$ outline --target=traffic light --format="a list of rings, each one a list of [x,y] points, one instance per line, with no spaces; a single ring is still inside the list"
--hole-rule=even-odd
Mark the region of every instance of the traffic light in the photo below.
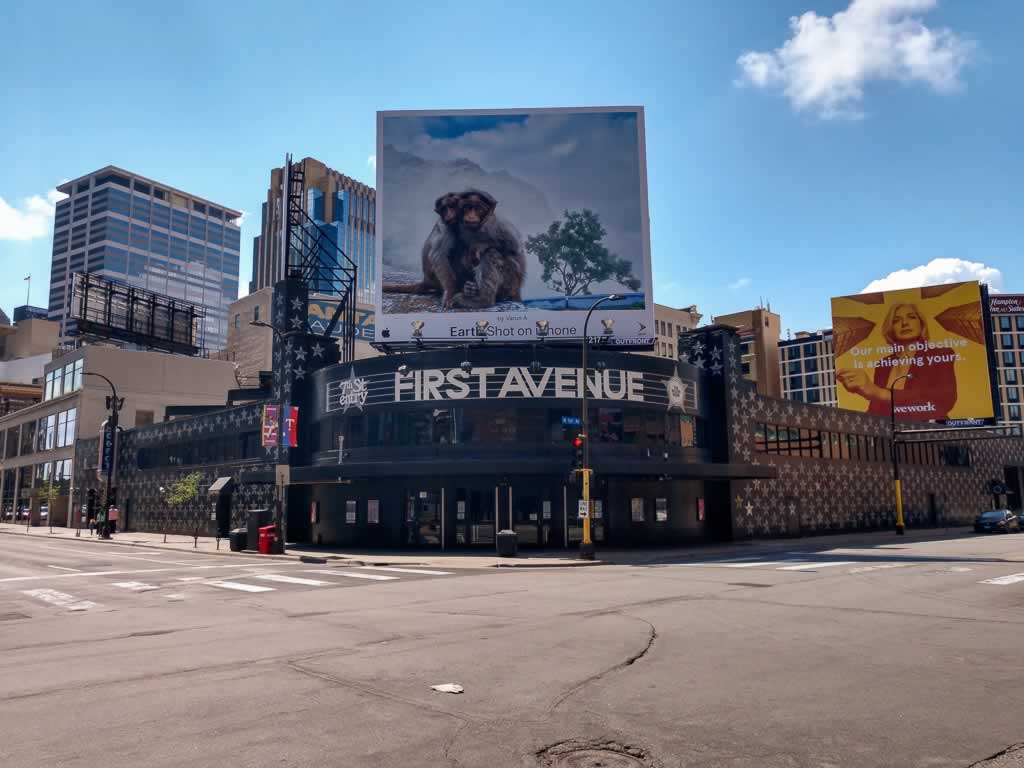
[[[585,436],[581,434],[575,437],[572,442],[573,450],[573,469],[582,469],[584,466],[584,458]]]

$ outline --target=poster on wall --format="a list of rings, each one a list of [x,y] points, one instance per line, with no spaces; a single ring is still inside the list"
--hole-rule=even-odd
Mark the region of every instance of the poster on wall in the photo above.
[[[602,107],[516,110],[379,112],[377,127],[377,293],[375,325],[377,342],[449,342],[484,335],[493,340],[533,341],[539,332],[549,338],[581,338],[584,317],[596,300],[605,299],[586,332],[622,346],[649,347],[653,344],[653,316],[643,107]]]
[[[990,418],[993,414],[986,339],[979,283],[973,281],[832,298],[832,308],[838,400],[839,407],[889,417],[893,391],[896,418],[919,421]]]
[[[278,404],[267,403],[263,405],[262,426],[262,437],[261,441],[262,447],[276,447],[278,444],[279,416],[280,412]]]

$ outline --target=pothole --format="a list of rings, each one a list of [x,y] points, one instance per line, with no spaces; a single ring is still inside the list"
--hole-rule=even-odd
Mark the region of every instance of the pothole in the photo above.
[[[538,753],[540,765],[546,768],[655,768],[659,765],[645,748],[613,741],[592,741],[570,740],[546,748]]]

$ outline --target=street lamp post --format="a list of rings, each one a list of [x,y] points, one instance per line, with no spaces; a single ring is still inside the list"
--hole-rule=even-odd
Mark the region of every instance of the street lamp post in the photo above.
[[[589,344],[588,327],[589,321],[594,310],[603,302],[620,298],[617,294],[612,293],[595,301],[586,315],[583,328],[582,365],[581,409],[581,431],[580,435],[583,439],[583,465],[581,470],[583,490],[583,499],[585,503],[586,515],[583,520],[583,539],[580,546],[580,558],[586,560],[593,560],[595,555],[595,549],[591,536],[591,514],[590,489],[591,473],[589,459],[589,445],[587,407],[587,356]]]
[[[895,399],[896,384],[902,380],[912,378],[912,374],[908,373],[896,378],[890,385],[891,445],[896,513],[896,533],[903,536],[905,532],[902,501],[901,483],[899,473],[899,461],[896,436]]]
[[[110,386],[111,395],[108,399],[108,405],[110,413],[107,428],[111,431],[112,451],[110,461],[106,469],[105,499],[104,504],[105,511],[102,529],[99,534],[100,538],[109,539],[109,515],[113,502],[116,489],[116,482],[114,476],[117,459],[117,447],[118,414],[123,402],[117,395],[116,386],[109,378],[102,374],[91,372],[83,372],[83,376],[94,376],[103,379]],[[102,460],[102,451],[105,444],[105,434],[104,442],[101,446],[101,462]]]
[[[275,471],[275,490],[278,502],[275,509],[275,525],[280,535],[280,554],[284,553],[286,534],[286,489],[282,481],[282,475],[281,471]],[[285,335],[273,324],[262,321],[254,320],[249,322],[251,326],[270,329],[279,342],[282,355],[285,355]],[[278,447],[280,451],[283,434],[284,401],[282,397],[278,397],[277,432]]]

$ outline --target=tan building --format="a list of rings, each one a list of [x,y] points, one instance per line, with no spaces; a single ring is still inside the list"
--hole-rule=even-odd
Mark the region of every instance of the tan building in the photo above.
[[[715,316],[712,322],[737,327],[741,345],[742,363],[742,372],[747,379],[755,382],[759,394],[771,397],[781,397],[779,340],[781,336],[781,317],[767,308],[760,307],[751,310]]]
[[[85,373],[101,373],[112,381],[124,402],[118,422],[125,429],[163,421],[167,405],[224,405],[229,390],[237,386],[232,362],[148,352],[127,350],[112,346],[86,345],[45,365],[43,401],[0,419],[0,520],[26,519],[31,513],[33,521],[45,521],[36,492],[43,483],[51,480],[61,491],[52,511],[54,524],[65,524],[69,497],[73,497],[72,483],[76,438],[96,436],[109,413],[105,402],[111,387],[101,378]]]
[[[4,416],[39,402],[42,397],[42,381],[45,374],[45,367],[51,360],[58,346],[59,324],[45,319],[25,318],[13,324],[0,322],[0,416]],[[0,320],[7,320],[4,313]]]
[[[228,339],[225,359],[236,364],[240,380],[250,386],[255,384],[261,371],[270,371],[272,367],[272,353],[273,331],[269,328],[250,325],[253,321],[270,322],[273,287],[267,287],[243,297],[229,307]],[[369,345],[373,338],[373,322],[374,312],[373,307],[359,304],[356,309],[356,327],[355,360],[376,356],[380,354]],[[307,319],[312,330],[325,329],[337,300],[331,297],[314,295],[310,298],[310,314]]]
[[[306,212],[357,267],[357,301],[361,304],[373,303],[375,295],[375,189],[330,168],[318,160],[308,157],[292,165],[303,173]],[[285,275],[280,261],[281,241],[283,167],[271,170],[271,178],[266,200],[261,210],[261,234],[253,240],[253,265],[250,294],[271,286]]]
[[[41,355],[51,355],[58,345],[59,339],[59,323],[47,320],[30,318],[22,320],[13,325],[0,325],[0,360],[7,361],[35,357]]]
[[[672,359],[677,359],[679,354],[678,349],[679,336],[682,332],[696,328],[700,323],[703,315],[697,311],[696,305],[678,309],[655,303],[655,349],[642,354]]]

